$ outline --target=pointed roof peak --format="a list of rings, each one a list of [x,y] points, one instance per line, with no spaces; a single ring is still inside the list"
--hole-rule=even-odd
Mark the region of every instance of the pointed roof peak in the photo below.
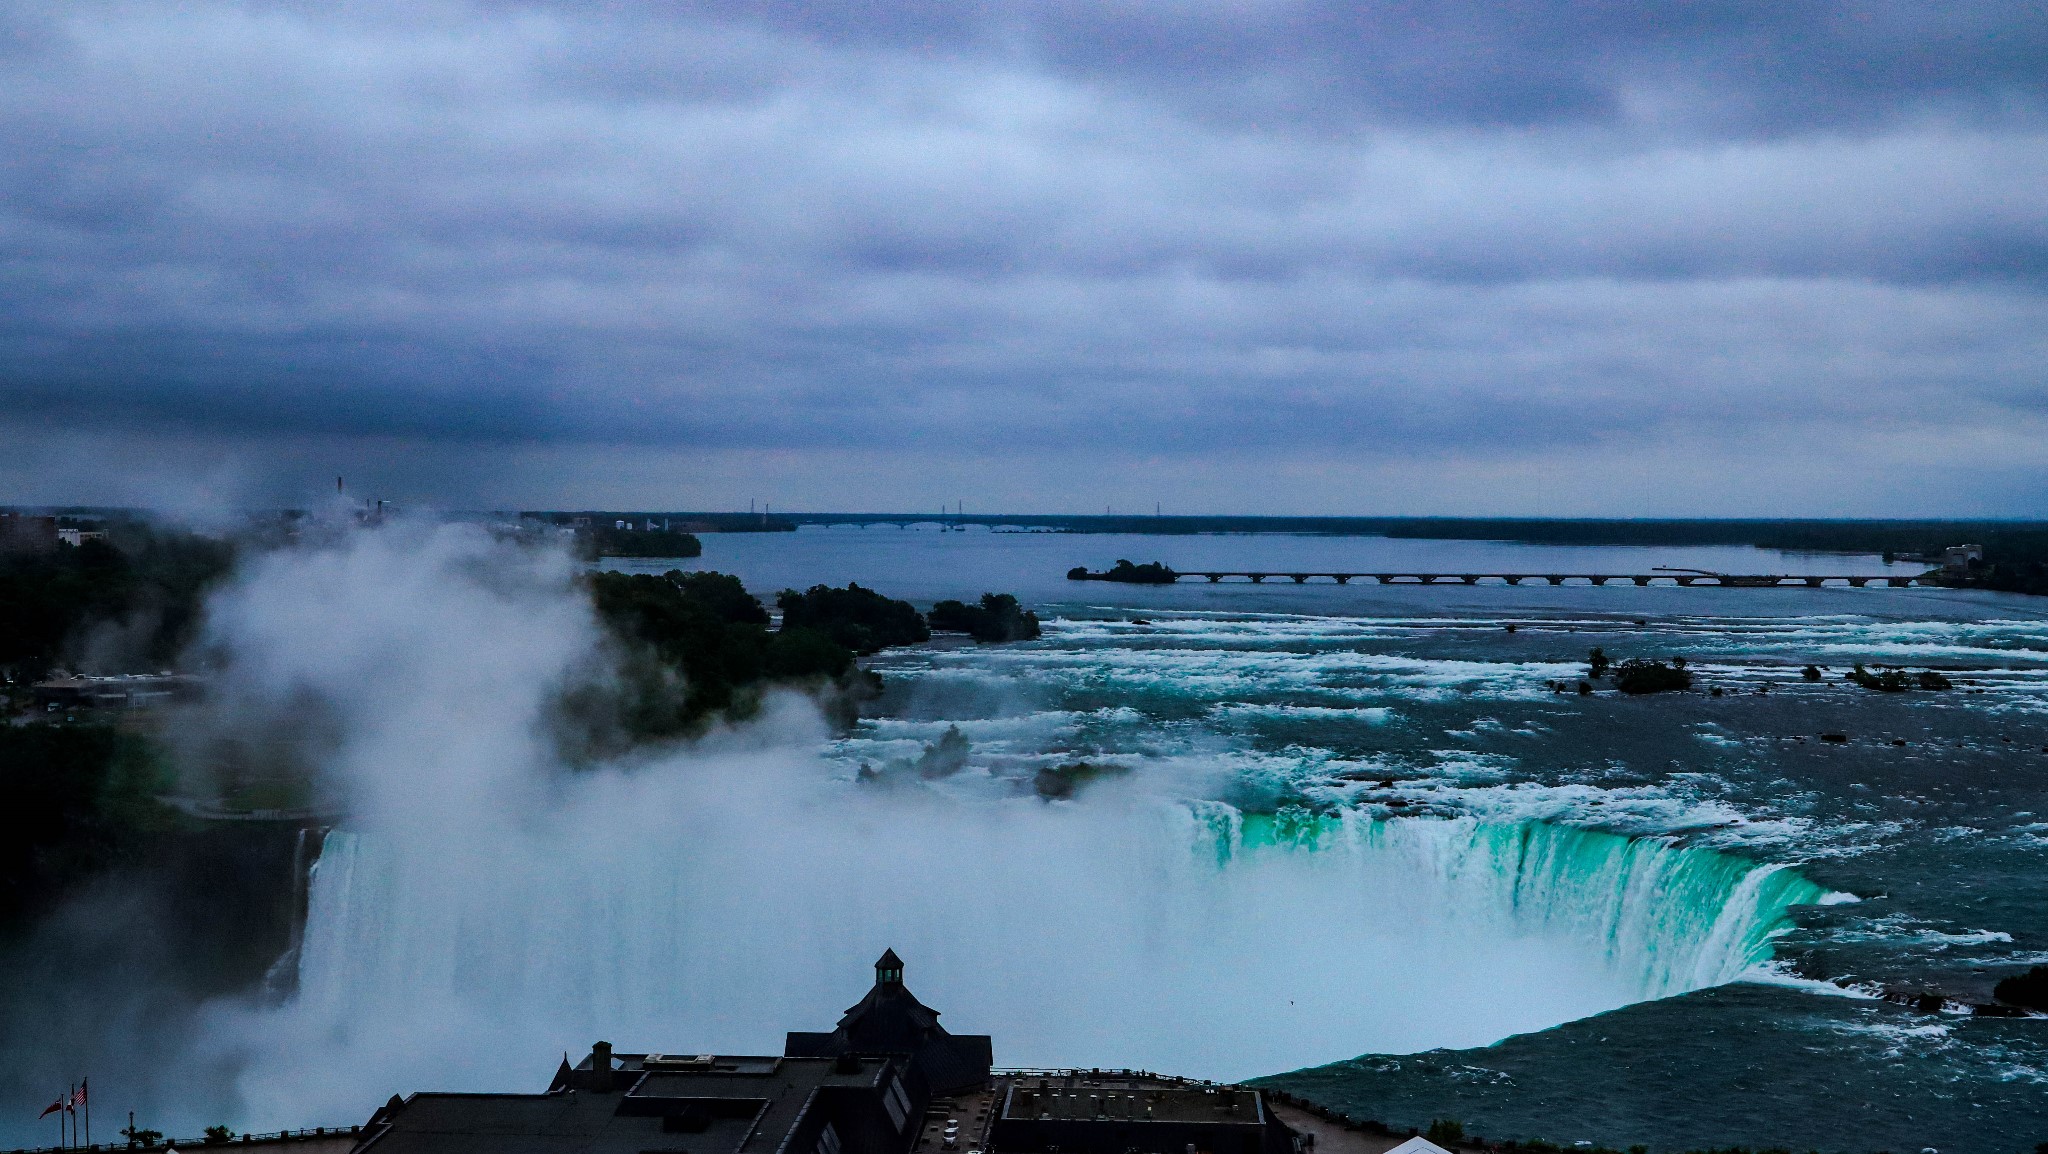
[[[892,948],[888,948],[875,965],[876,970],[899,970],[903,969],[903,963]]]

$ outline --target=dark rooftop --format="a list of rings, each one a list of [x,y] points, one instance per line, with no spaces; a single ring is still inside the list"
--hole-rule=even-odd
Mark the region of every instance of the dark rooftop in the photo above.
[[[680,1057],[657,1055],[618,1055],[612,1075],[624,1093],[596,1090],[586,1079],[599,1076],[588,1057],[573,1071],[583,1086],[570,1085],[543,1095],[420,1093],[390,1113],[389,1126],[357,1148],[365,1154],[553,1154],[572,1147],[583,1154],[746,1154],[757,1151],[774,1154],[821,1088],[880,1089],[894,1064],[886,1058]]]
[[[1003,1102],[1001,1118],[1021,1120],[1094,1120],[1106,1118],[1141,1121],[1263,1124],[1259,1093],[1241,1088],[1161,1085],[1157,1080],[1134,1078],[1083,1078],[1077,1075],[1064,1078],[1015,1077]]]

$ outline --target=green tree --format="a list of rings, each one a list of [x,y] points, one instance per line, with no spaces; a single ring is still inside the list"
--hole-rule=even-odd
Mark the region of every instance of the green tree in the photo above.
[[[967,633],[979,642],[996,643],[1037,639],[1042,634],[1041,624],[1034,611],[1022,610],[1015,596],[1008,594],[984,593],[978,605],[969,605],[957,600],[943,600],[934,605],[928,619],[931,630]]]
[[[850,582],[844,589],[818,584],[801,593],[786,589],[777,598],[785,629],[812,628],[860,655],[870,655],[884,648],[918,643],[928,640],[931,633],[923,617],[908,602],[892,599]]]
[[[231,570],[236,550],[229,542],[135,522],[121,522],[108,526],[108,538],[48,549],[0,551],[0,666],[14,667],[18,675],[38,679],[61,658],[65,644],[97,622],[130,619],[142,623],[141,649],[131,657],[151,669],[171,661],[195,633],[206,592]]]

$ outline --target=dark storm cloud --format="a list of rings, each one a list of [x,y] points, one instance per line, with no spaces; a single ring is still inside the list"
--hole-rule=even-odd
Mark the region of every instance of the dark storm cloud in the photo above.
[[[1057,448],[1186,456],[1249,450],[1447,454],[1754,439],[1803,425],[1852,450],[1906,432],[1964,447],[2040,423],[2048,336],[2048,24],[2031,5],[1076,3],[150,5],[0,8],[0,375],[9,429],[77,427],[142,439],[171,428],[257,444],[272,435],[902,454],[936,442],[1023,457]],[[2008,471],[2048,467],[1999,441]]]

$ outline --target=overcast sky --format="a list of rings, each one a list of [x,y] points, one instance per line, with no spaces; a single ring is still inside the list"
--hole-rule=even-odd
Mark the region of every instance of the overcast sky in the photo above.
[[[930,2],[53,4],[0,5],[0,502],[301,501],[343,472],[357,493],[455,507],[934,508],[1282,513],[2048,515],[2048,20],[2039,3],[1427,3],[1129,0],[1004,5]]]

